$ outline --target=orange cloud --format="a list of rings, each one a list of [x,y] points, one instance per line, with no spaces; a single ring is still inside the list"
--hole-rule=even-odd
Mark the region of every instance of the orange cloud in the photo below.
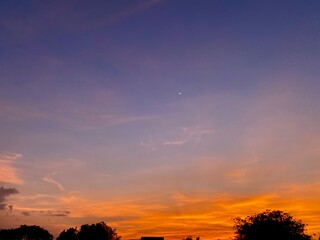
[[[0,152],[0,182],[10,183],[17,184],[22,184],[23,182],[23,180],[17,175],[19,175],[18,172],[19,172],[14,166],[14,162],[22,157],[22,155],[17,153],[5,152]]]

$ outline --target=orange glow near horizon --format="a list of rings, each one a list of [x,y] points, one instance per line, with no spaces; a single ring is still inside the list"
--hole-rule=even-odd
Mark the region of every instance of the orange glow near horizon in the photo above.
[[[75,226],[79,227],[83,224],[91,224],[97,222],[103,221],[117,230],[124,240],[131,239],[138,239],[142,236],[150,235],[155,236],[163,236],[167,239],[180,239],[190,236],[194,237],[199,236],[203,239],[228,239],[233,236],[233,218],[238,217],[243,218],[250,215],[264,211],[267,209],[287,211],[296,219],[302,220],[302,222],[308,224],[307,229],[308,234],[317,234],[320,221],[319,192],[313,192],[312,196],[305,194],[316,187],[320,184],[318,183],[302,188],[296,185],[286,187],[287,190],[282,190],[282,196],[274,193],[272,194],[253,195],[245,197],[234,196],[230,194],[224,194],[208,196],[187,196],[180,194],[175,194],[167,199],[166,203],[156,198],[145,199],[119,200],[109,203],[87,199],[83,197],[72,195],[62,197],[58,200],[61,205],[71,210],[72,213],[62,222],[50,220],[52,225],[48,225],[49,229],[56,235],[64,229]],[[16,211],[21,211],[28,210],[16,206]]]

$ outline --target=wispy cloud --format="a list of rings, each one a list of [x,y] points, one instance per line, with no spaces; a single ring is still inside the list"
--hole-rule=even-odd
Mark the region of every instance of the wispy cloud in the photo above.
[[[17,153],[7,152],[0,152],[0,182],[10,183],[17,184],[22,184],[23,182],[23,180],[18,176],[19,174],[18,173],[19,171],[14,167],[15,161],[16,161],[22,157],[22,155]]]
[[[162,144],[165,145],[179,145],[177,146],[182,145],[186,143],[186,140],[183,140],[179,141],[166,141]]]
[[[24,211],[21,213],[23,216],[31,216],[30,212]]]
[[[139,146],[149,148],[152,150],[155,150],[161,147],[166,146],[181,146],[190,143],[198,143],[202,141],[208,136],[214,133],[214,131],[211,127],[204,125],[205,126],[198,125],[194,125],[196,126],[179,127],[178,129],[173,130],[169,132],[168,130],[164,130],[160,137],[156,138],[154,137],[150,137],[149,141],[140,142]]]
[[[163,145],[183,145],[190,142],[195,141],[195,142],[202,141],[205,136],[214,132],[214,131],[209,128],[208,128],[201,126],[194,126],[190,127],[182,127],[180,132],[179,135],[180,135],[177,139],[165,141],[164,140]]]
[[[67,210],[62,210],[64,211],[53,211],[55,212],[51,211],[48,211],[47,214],[48,216],[59,217],[65,217],[69,216],[71,212]]]
[[[52,173],[42,179],[45,180],[43,181],[50,183],[54,185],[62,191],[65,190],[64,186],[60,183],[52,178],[52,176],[56,175],[56,173]]]
[[[40,106],[33,106],[23,103],[6,102],[0,104],[0,116],[11,121],[31,121],[38,120],[50,122],[60,128],[66,128],[78,131],[86,131],[102,129],[114,126],[127,124],[134,122],[153,120],[157,116],[129,114],[123,112],[116,102],[121,101],[111,93],[98,97],[97,96],[89,97],[87,104],[83,104],[79,101],[75,99],[64,99],[64,101],[60,100],[59,98],[51,100],[51,104],[55,107],[48,109],[44,109]],[[91,95],[92,93],[88,91],[87,95]],[[105,102],[109,102],[110,104],[105,105]]]

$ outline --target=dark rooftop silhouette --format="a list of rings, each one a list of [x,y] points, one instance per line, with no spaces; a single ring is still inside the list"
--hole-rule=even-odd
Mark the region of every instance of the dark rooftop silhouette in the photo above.
[[[164,240],[164,237],[141,237],[141,240]]]

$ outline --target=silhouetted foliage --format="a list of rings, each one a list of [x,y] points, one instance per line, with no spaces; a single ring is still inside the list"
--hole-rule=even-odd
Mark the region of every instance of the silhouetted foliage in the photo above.
[[[0,230],[0,240],[52,240],[53,236],[46,230],[38,226],[29,226],[23,225],[16,229],[6,229]]]
[[[245,219],[237,218],[234,219],[235,224],[234,226],[236,237],[235,235],[235,240],[310,240],[311,236],[305,234],[305,225],[300,220],[296,220],[291,216],[287,213],[281,211],[275,210],[273,211],[267,210],[261,213],[246,217]]]
[[[187,238],[183,239],[184,240],[193,240],[192,236],[188,236]],[[200,237],[197,237],[196,240],[200,240]]]
[[[78,230],[75,228],[70,228],[67,230],[63,230],[58,237],[57,240],[76,240],[77,234],[78,234]]]
[[[164,240],[164,237],[141,237],[141,240]]]
[[[62,231],[57,239],[58,240],[119,240],[122,238],[116,233],[116,229],[113,229],[105,224],[104,222],[100,222],[102,223],[98,223],[90,225],[86,224],[81,226],[80,230],[78,232],[78,230],[74,228],[70,228],[67,230]]]

